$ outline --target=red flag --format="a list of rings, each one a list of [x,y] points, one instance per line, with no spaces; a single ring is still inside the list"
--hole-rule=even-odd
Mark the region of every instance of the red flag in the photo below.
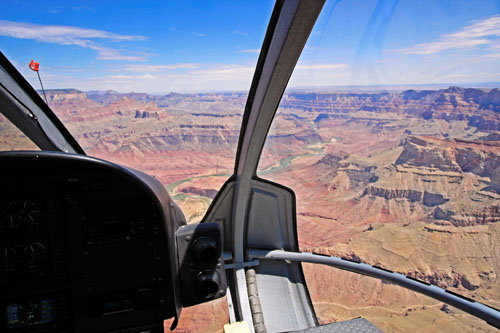
[[[34,71],[37,71],[38,73],[39,69],[39,64],[38,62],[34,62],[32,59],[29,65],[29,68]]]

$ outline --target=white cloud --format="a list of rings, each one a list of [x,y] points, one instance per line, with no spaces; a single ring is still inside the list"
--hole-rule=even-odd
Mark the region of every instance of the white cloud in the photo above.
[[[227,91],[248,91],[255,70],[255,66],[230,64],[222,65],[203,65],[199,64],[197,68],[187,68],[183,71],[145,72],[116,73],[113,68],[112,72],[95,74],[83,77],[75,77],[70,73],[65,74],[58,71],[44,71],[42,78],[46,89],[65,88],[76,88],[84,91],[93,90],[114,90],[124,92],[132,91],[154,93],[167,93],[171,91],[182,92]],[[23,67],[26,77],[34,85],[38,84],[37,77]]]
[[[485,58],[488,59],[500,59],[500,53],[492,53],[485,55]]]
[[[98,38],[116,40],[144,40],[148,38],[144,36],[122,35],[101,30],[81,28],[72,26],[58,26],[40,25],[34,24],[0,20],[0,34],[6,36],[27,39],[33,39],[46,42],[65,43],[72,43],[73,40],[80,40],[83,38]]]
[[[135,61],[145,61],[147,56],[143,55],[129,55],[125,54],[122,52],[115,49],[90,44],[87,47],[92,49],[98,51],[98,59],[105,60],[112,60]]]
[[[165,70],[186,69],[195,69],[200,67],[200,64],[188,63],[178,63],[180,64],[160,65],[136,64],[129,64],[122,66],[115,71],[139,72],[156,72]]]
[[[173,91],[183,92],[188,91],[194,92],[199,91],[229,91],[240,90],[245,91],[249,89],[256,65],[239,65],[235,64],[205,65],[200,64],[190,67],[194,64],[174,64],[172,65],[127,65],[122,69],[127,72],[137,72],[137,76],[125,74],[107,76],[115,81],[115,87],[127,88],[134,91],[164,92]],[[299,64],[296,68],[293,75],[292,85],[332,85],[335,81],[348,75],[349,65],[341,63],[331,64],[313,64],[309,65]],[[160,71],[164,69],[172,69],[180,67],[184,71]],[[147,78],[147,82],[140,80]]]
[[[320,64],[303,64],[299,63],[295,69],[290,80],[289,87],[308,86],[328,86],[345,84],[346,80],[349,76],[349,65],[342,63]]]
[[[260,49],[243,49],[238,52],[245,53],[253,53],[258,54],[260,53]]]
[[[143,55],[135,55],[125,54],[121,51],[100,45],[91,39],[101,39],[113,41],[124,41],[147,40],[146,36],[123,35],[101,30],[81,28],[72,26],[55,26],[16,22],[0,20],[0,35],[10,37],[22,39],[29,39],[47,43],[53,43],[63,45],[75,45],[97,51],[99,59],[108,60],[119,60],[142,61],[147,58]]]
[[[417,44],[409,48],[401,49],[400,51],[407,54],[429,55],[447,50],[454,49],[474,48],[480,45],[491,45],[496,48],[499,45],[493,45],[498,41],[494,40],[500,36],[500,15],[496,15],[473,23],[464,27],[457,32],[443,35],[436,41],[428,43]]]
[[[218,66],[215,66],[204,69],[200,69],[189,72],[191,73],[188,74],[201,80],[214,81],[237,81],[241,78],[247,78],[250,80],[252,79],[255,68],[254,66],[234,65],[222,65]]]
[[[247,36],[248,34],[247,32],[238,30],[233,30],[233,34],[243,36]]]
[[[221,64],[217,65],[195,64],[143,65],[129,64],[118,67],[113,67],[107,72],[96,72],[92,75],[92,69],[88,68],[89,76],[75,76],[70,72],[55,68],[47,68],[43,73],[42,78],[46,89],[63,88],[76,88],[84,91],[93,90],[114,90],[124,92],[132,91],[154,93],[167,93],[171,91],[182,92],[227,91],[249,91],[256,65],[248,64]],[[311,65],[299,64],[294,72],[290,86],[321,85],[330,85],[343,83],[349,72],[349,66],[341,63]],[[37,77],[27,70],[26,77],[32,79],[33,84],[38,84]]]
[[[121,80],[124,79],[135,79],[133,80],[140,79],[153,79],[157,78],[157,77],[150,74],[144,74],[142,75],[113,75],[108,77],[108,78]]]
[[[79,11],[85,10],[90,11],[94,11],[94,9],[92,7],[83,5],[79,5],[81,6],[73,6],[72,9]]]
[[[197,37],[203,37],[207,35],[204,33],[193,32],[193,34]]]
[[[296,66],[296,70],[324,70],[328,69],[333,70],[347,68],[348,66],[347,64],[339,63],[336,63],[332,64],[321,64],[307,65],[303,65],[299,64]]]
[[[121,75],[115,75],[109,76],[109,78],[114,79],[130,79],[134,78],[133,76],[129,75],[123,75],[119,74]]]

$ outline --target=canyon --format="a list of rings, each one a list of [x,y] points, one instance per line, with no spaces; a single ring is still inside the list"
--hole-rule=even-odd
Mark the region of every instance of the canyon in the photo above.
[[[436,90],[372,91],[287,91],[284,95],[262,153],[257,176],[291,187],[296,194],[297,220],[300,249],[304,251],[338,256],[375,265],[432,283],[493,307],[500,308],[500,138],[500,90],[451,87]],[[236,149],[246,97],[244,93],[219,93],[150,95],[142,93],[86,92],[71,89],[46,91],[49,105],[89,155],[105,159],[149,173],[162,182],[183,211],[189,223],[200,222],[217,191],[233,172]],[[363,316],[383,330],[392,331],[478,330],[493,331],[493,327],[460,311],[424,296],[374,279],[315,265],[304,265],[306,280],[318,318],[323,323]],[[228,316],[224,299],[196,308],[184,309],[178,331],[220,331]],[[4,118],[0,118],[0,143],[2,147],[23,148],[22,135],[14,133]]]

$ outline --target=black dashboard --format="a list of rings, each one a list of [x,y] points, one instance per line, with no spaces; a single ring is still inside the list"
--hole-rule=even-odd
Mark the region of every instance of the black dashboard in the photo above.
[[[175,243],[175,232],[184,222],[182,214],[170,199],[164,187],[150,176],[100,160],[84,156],[50,152],[10,152],[0,154],[0,332],[105,332],[134,328],[163,331],[163,319],[179,316],[181,305]]]

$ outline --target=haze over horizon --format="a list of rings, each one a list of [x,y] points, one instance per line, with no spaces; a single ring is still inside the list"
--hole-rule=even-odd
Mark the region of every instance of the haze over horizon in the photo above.
[[[38,77],[27,68],[31,59],[40,63],[40,73],[46,89],[73,88],[84,91],[97,90],[133,91],[154,94],[182,92],[248,91],[273,5],[273,1],[246,2],[236,1],[228,3],[210,2],[142,2],[124,1],[117,3],[90,1],[83,5],[76,1],[49,1],[43,2],[6,0],[0,4],[0,49],[35,88],[39,88]],[[389,0],[385,1],[328,1],[311,35],[290,82],[290,88],[330,86],[376,86],[449,85],[467,86],[470,82],[483,83],[499,82],[500,73],[500,28],[499,3],[492,1],[483,1],[480,6],[464,1],[451,3],[427,0],[419,2]]]

